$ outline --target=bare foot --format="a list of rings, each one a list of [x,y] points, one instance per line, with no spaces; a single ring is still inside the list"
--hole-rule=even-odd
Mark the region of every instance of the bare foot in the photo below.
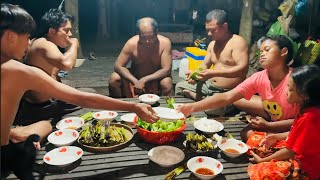
[[[196,93],[193,92],[189,90],[186,89],[182,91],[182,92],[185,97],[190,98],[194,100],[196,100]]]

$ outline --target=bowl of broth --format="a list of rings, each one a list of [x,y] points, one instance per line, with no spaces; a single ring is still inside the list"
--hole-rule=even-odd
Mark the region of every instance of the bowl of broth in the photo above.
[[[219,140],[217,144],[218,146],[225,155],[231,158],[235,158],[240,156],[248,151],[248,146],[243,142],[233,138],[227,139],[229,138],[224,138],[220,140]]]
[[[204,156],[197,156],[192,158],[187,162],[187,166],[190,171],[197,177],[204,180],[213,178],[219,174],[223,171],[223,167],[222,163],[215,159],[210,157]]]

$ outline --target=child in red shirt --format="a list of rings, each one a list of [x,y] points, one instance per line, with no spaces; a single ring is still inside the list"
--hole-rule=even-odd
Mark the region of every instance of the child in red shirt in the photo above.
[[[320,179],[320,144],[316,142],[320,135],[320,93],[318,92],[320,88],[320,68],[315,65],[307,65],[294,69],[288,81],[287,101],[290,103],[298,103],[300,106],[300,115],[295,120],[291,128],[290,132],[281,133],[268,135],[263,143],[266,149],[274,145],[278,141],[286,139],[286,146],[271,155],[263,158],[252,152],[253,158],[250,159],[251,161],[259,164],[249,166],[248,171],[251,178],[265,178],[268,172],[271,178],[277,170],[277,164],[280,161],[289,161],[293,163],[293,159],[297,159],[297,161],[301,166],[302,171],[306,174],[305,178],[314,179]],[[261,168],[264,169],[264,175],[260,175],[262,171],[256,171]],[[293,174],[292,175],[297,176],[297,174]],[[297,178],[301,179],[301,176]],[[295,172],[301,174],[299,172]]]

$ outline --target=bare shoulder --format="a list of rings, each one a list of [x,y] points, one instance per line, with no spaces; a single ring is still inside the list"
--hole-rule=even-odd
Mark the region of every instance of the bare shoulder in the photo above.
[[[39,38],[35,40],[32,43],[30,51],[31,50],[41,49],[44,50],[54,46],[55,47],[57,46],[53,43],[49,41],[45,38]]]
[[[232,44],[233,44],[237,46],[247,46],[247,42],[246,41],[242,36],[234,34],[231,39]]]
[[[165,45],[169,45],[170,44],[171,46],[171,42],[170,39],[162,35],[158,34],[157,36],[160,42],[161,43]]]
[[[126,42],[126,46],[132,47],[137,46],[138,41],[139,39],[139,37],[140,36],[136,35],[132,37]]]
[[[25,82],[30,82],[29,80],[30,75],[32,75],[30,67],[31,67],[15,60],[10,60],[1,64],[1,76],[3,77],[7,77],[7,79],[11,79],[12,82],[15,82],[15,84]]]
[[[212,52],[213,50],[214,44],[215,46],[215,41],[211,41],[208,46],[207,50],[208,52]]]

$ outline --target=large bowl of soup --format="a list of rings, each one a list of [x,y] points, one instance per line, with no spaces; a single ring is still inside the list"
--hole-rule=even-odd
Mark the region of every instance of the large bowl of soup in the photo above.
[[[243,142],[233,138],[227,139],[229,138],[224,138],[220,140],[219,140],[217,144],[218,146],[225,155],[231,158],[235,158],[240,156],[248,151],[248,146]]]
[[[187,162],[187,166],[190,171],[196,176],[199,178],[204,180],[213,178],[219,174],[223,171],[223,167],[222,163],[215,159],[210,157],[204,156],[197,156],[192,158]]]

